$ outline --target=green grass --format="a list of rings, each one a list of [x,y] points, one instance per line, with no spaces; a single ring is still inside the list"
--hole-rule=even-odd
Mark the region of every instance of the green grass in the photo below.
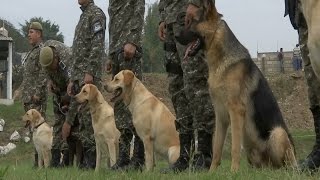
[[[300,173],[297,171],[289,169],[280,169],[276,170],[272,169],[261,169],[251,168],[246,161],[244,154],[242,156],[241,167],[238,173],[231,173],[230,170],[231,163],[230,156],[230,138],[229,136],[225,144],[222,165],[214,172],[197,172],[189,171],[178,174],[161,174],[159,169],[166,167],[167,165],[164,160],[157,162],[157,166],[153,172],[144,172],[142,173],[133,171],[125,172],[115,172],[105,169],[96,174],[94,171],[86,171],[80,170],[75,167],[60,169],[33,169],[33,147],[32,142],[26,143],[21,140],[17,142],[14,142],[18,147],[8,154],[0,157],[0,179],[17,180],[29,180],[47,179],[51,180],[60,179],[77,179],[81,180],[110,179],[158,179],[179,179],[184,180],[205,179],[235,179],[244,180],[251,179],[255,180],[274,179],[279,179],[283,180],[290,179],[319,179],[320,172],[313,175],[306,173]],[[24,111],[20,102],[18,102],[11,106],[6,106],[0,105],[0,118],[6,119],[6,124],[3,132],[0,132],[0,145],[6,144],[11,133],[16,129],[23,129],[24,124],[21,121],[21,116],[23,115]],[[291,130],[295,144],[297,156],[297,159],[301,159],[305,158],[312,148],[314,141],[314,132],[307,130]],[[48,108],[47,115],[50,122],[53,118],[51,102],[51,98],[48,102]]]

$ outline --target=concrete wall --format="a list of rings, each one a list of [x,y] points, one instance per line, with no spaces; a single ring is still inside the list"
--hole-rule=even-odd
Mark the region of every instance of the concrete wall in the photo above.
[[[257,53],[257,58],[255,58],[253,59],[256,64],[259,68],[264,74],[280,73],[280,63],[278,60],[277,56],[278,52],[263,52],[261,53]],[[286,51],[288,52],[284,52],[284,69],[285,73],[289,73],[294,72],[292,61],[292,57],[293,53],[292,51]]]

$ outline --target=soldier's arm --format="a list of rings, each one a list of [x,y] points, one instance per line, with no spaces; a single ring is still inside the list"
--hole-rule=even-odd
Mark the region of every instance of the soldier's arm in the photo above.
[[[165,14],[165,0],[160,0],[159,3],[158,8],[160,16],[160,20],[159,24],[162,22],[166,21],[165,20],[166,15]]]
[[[104,46],[106,22],[106,19],[103,13],[96,13],[93,18],[93,20],[91,26],[92,29],[91,32],[92,41],[91,46],[90,53],[89,57],[85,58],[84,59],[86,66],[85,68],[84,66],[84,72],[89,74],[91,75],[95,75],[97,70],[97,69],[101,69],[102,65],[103,65],[102,60],[104,53]]]
[[[36,88],[35,88],[36,90],[34,94],[34,95],[38,97],[42,100],[44,98],[46,98],[48,90],[47,92],[47,76],[48,78],[47,74],[44,69],[43,70],[41,66],[38,62],[37,65],[38,65],[40,70],[39,69],[39,74],[37,83],[36,84]]]

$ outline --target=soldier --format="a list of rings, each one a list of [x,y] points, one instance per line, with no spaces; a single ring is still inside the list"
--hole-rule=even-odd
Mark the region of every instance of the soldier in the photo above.
[[[307,81],[308,89],[308,96],[310,105],[310,109],[313,116],[315,132],[316,136],[315,143],[313,149],[304,161],[300,165],[301,170],[314,170],[320,168],[320,92],[320,81],[316,76],[311,64],[309,56],[309,50],[307,46],[308,36],[308,29],[305,18],[302,13],[301,0],[286,0],[285,3],[286,9],[285,16],[289,14],[291,22],[294,28],[298,31],[300,48],[303,62],[304,66],[305,77]]]
[[[72,49],[72,59],[71,57],[72,64],[70,82],[67,89],[68,94],[72,96],[80,92],[79,88],[85,84],[94,84],[101,90],[101,84],[102,68],[103,64],[102,60],[104,59],[105,44],[106,16],[100,8],[95,5],[93,0],[78,0],[79,5],[81,5],[82,15],[81,13],[80,19],[76,27],[75,32]],[[75,117],[77,115],[79,122],[79,134],[83,147],[83,160],[79,168],[94,169],[95,167],[96,157],[95,142],[89,107],[84,107],[77,114],[69,112],[66,118],[66,121],[63,126],[62,135],[65,140],[69,135],[71,126],[74,125]]]
[[[39,57],[40,49],[43,45],[42,43],[43,33],[42,25],[38,22],[31,22],[29,27],[28,36],[29,42],[32,47],[32,49],[28,52],[23,61],[24,70],[23,75],[23,79],[21,87],[22,91],[22,100],[25,112],[31,109],[37,109],[45,119],[46,115],[46,109],[47,93],[46,82],[47,84],[46,76],[40,65],[39,61]],[[35,159],[34,166],[37,167],[38,165],[38,156],[35,150]]]
[[[53,40],[49,40],[44,43],[44,47],[40,50],[40,63],[47,75],[48,81],[48,88],[53,94],[53,107],[55,119],[53,127],[53,140],[51,152],[52,156],[50,167],[54,167],[67,166],[72,164],[73,160],[73,157],[70,157],[70,163],[69,160],[69,151],[68,147],[72,147],[73,146],[68,146],[66,141],[62,139],[62,126],[66,118],[66,113],[69,109],[69,105],[71,100],[70,96],[67,93],[67,87],[69,82],[70,76],[70,65],[71,49],[62,43],[58,41]],[[61,153],[63,153],[63,160],[62,164],[60,164]],[[72,136],[73,141],[76,142],[79,140],[76,137]],[[75,131],[76,125],[71,128]],[[70,111],[74,111],[77,109],[73,109]],[[71,140],[71,137],[67,138]]]
[[[186,47],[178,43],[175,37],[179,35],[184,26],[186,11],[188,0],[174,0],[170,1],[160,0],[159,4],[160,18],[159,28],[158,32],[160,40],[164,41],[165,59],[165,65],[169,80],[169,91],[171,95],[172,102],[174,106],[177,118],[176,121],[176,126],[179,133],[180,143],[180,156],[176,163],[168,169],[164,170],[164,172],[172,171],[177,172],[183,171],[189,167],[189,162],[191,154],[191,149],[194,149],[193,144],[195,140],[195,133],[197,133],[198,141],[198,147],[192,161],[192,166],[196,169],[209,169],[211,164],[212,152],[212,138],[214,122],[214,110],[209,96],[207,80],[208,76],[208,68],[204,58],[204,54],[202,50],[195,56],[183,61],[184,54]]]
[[[120,71],[126,69],[132,70],[141,81],[142,79],[142,71],[141,67],[142,49],[141,45],[142,37],[142,31],[144,20],[145,4],[145,0],[129,0],[127,1],[111,0],[109,4],[109,8],[108,10],[110,18],[109,27],[109,34],[110,40],[109,47],[110,47],[107,67],[107,71],[112,71],[112,76],[116,75]],[[131,114],[123,102],[115,102],[114,108],[117,127],[121,133],[119,148],[119,158],[115,165],[111,168],[114,170],[121,170],[126,168],[141,169],[144,163],[144,149],[142,140],[138,137],[133,125]],[[133,137],[135,134],[133,156],[130,161],[130,143]]]

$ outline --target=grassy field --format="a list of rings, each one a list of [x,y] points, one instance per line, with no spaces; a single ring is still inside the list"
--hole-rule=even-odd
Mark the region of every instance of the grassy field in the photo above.
[[[227,139],[222,164],[217,171],[212,173],[204,172],[194,172],[190,170],[180,174],[160,174],[160,169],[165,167],[168,165],[163,161],[157,162],[157,166],[153,172],[137,172],[133,171],[125,172],[115,172],[108,170],[103,170],[98,173],[94,173],[94,171],[86,171],[80,170],[74,167],[61,169],[42,169],[40,170],[32,168],[33,159],[33,146],[31,142],[27,143],[22,141],[14,142],[17,146],[17,148],[6,155],[0,156],[0,179],[16,180],[49,179],[116,179],[193,179],[245,179],[243,180],[252,179],[319,179],[320,173],[318,173],[311,175],[308,173],[300,173],[294,170],[288,169],[280,169],[276,170],[270,169],[256,169],[249,167],[244,156],[242,156],[241,168],[238,173],[230,173],[230,141]],[[4,132],[0,132],[0,145],[4,145],[7,143],[11,133],[16,129],[23,130],[23,124],[20,117],[23,115],[23,111],[21,103],[17,102],[12,106],[6,106],[0,105],[0,117],[6,120]],[[294,138],[297,154],[297,159],[302,159],[307,155],[313,146],[314,140],[313,132],[299,129],[291,130]],[[49,123],[52,118],[52,106],[48,103],[48,115]]]

